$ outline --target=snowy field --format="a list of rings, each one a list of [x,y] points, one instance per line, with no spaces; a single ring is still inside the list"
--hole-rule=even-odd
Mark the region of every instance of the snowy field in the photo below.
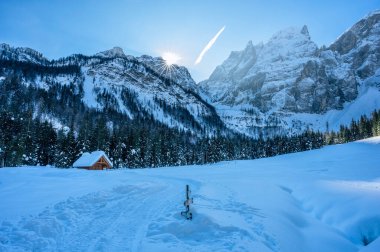
[[[380,137],[363,141],[341,145],[329,146],[319,150],[292,154],[257,160],[224,162],[211,165],[151,169],[96,171],[42,167],[0,168],[0,251],[187,251],[345,251],[380,251]],[[179,213],[184,210],[185,184],[190,184],[194,200],[192,221],[185,220]]]

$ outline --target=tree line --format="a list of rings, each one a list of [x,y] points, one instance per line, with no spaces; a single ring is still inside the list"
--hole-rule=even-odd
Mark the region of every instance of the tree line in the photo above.
[[[166,103],[162,100],[155,98],[156,103],[167,113],[181,121],[194,131],[171,128],[157,121],[136,103],[136,94],[124,89],[122,95],[125,104],[133,115],[133,119],[115,110],[113,97],[106,93],[101,93],[98,98],[106,105],[101,109],[88,108],[82,101],[83,93],[83,78],[79,68],[75,64],[74,60],[89,60],[78,56],[68,65],[61,65],[63,61],[47,66],[40,66],[35,63],[0,61],[0,76],[5,76],[0,84],[0,166],[41,165],[52,165],[58,167],[71,167],[75,160],[84,152],[103,150],[108,154],[116,167],[139,168],[212,163],[224,160],[253,159],[320,148],[324,145],[348,142],[380,134],[379,111],[373,112],[370,118],[362,116],[359,121],[352,121],[351,125],[341,127],[339,131],[324,133],[310,131],[294,136],[280,136],[254,139],[238,134],[225,132],[219,117],[204,118],[204,123],[216,127],[218,133],[210,136],[201,132],[205,132],[188,111]],[[52,77],[61,75],[68,77],[71,81],[63,85],[54,81]],[[47,88],[25,83],[35,83],[35,78],[42,78]]]
[[[146,124],[141,124],[137,127],[126,126],[111,130],[105,118],[101,116],[94,123],[88,118],[84,118],[78,133],[66,127],[57,131],[51,122],[43,121],[39,118],[33,118],[31,113],[17,114],[11,112],[1,111],[0,116],[2,123],[0,127],[0,144],[1,152],[0,157],[4,166],[39,165],[52,165],[58,167],[71,167],[75,160],[84,152],[103,150],[107,153],[114,164],[115,168],[124,167],[134,168],[147,167],[155,167],[198,164],[212,163],[224,160],[251,159],[266,157],[288,153],[314,149],[323,146],[323,134],[309,131],[297,136],[289,137],[281,136],[270,139],[260,139],[254,140],[240,135],[232,136],[217,136],[202,138],[195,136],[188,132],[172,129],[165,126],[151,127]]]
[[[122,167],[139,168],[212,163],[225,160],[248,159],[254,159],[314,149],[330,144],[344,143],[374,136],[380,135],[380,111],[374,111],[369,119],[364,115],[357,121],[352,121],[349,126],[341,126],[338,132],[333,131],[323,134],[318,132],[308,131],[296,136],[278,136],[271,138],[252,139],[241,135],[216,135],[212,137],[200,137],[189,132],[170,128],[164,125],[156,123],[147,118],[138,118],[128,122],[118,123],[116,118],[109,114],[97,111],[84,111],[80,122],[73,120],[66,120],[71,123],[71,127],[62,127],[57,130],[50,117],[48,121],[35,115],[35,111],[30,107],[26,109],[11,109],[3,104],[0,114],[0,166],[41,165],[52,165],[58,167],[70,167],[83,152],[89,152],[97,150],[104,150],[109,156],[116,168]],[[25,105],[14,98],[15,103],[11,104]]]
[[[358,121],[352,120],[349,126],[341,125],[339,130],[337,132],[333,131],[327,132],[325,135],[325,143],[330,145],[331,144],[337,144],[350,142],[371,137],[376,136],[380,136],[380,110],[376,110],[371,113],[370,119],[363,114]]]

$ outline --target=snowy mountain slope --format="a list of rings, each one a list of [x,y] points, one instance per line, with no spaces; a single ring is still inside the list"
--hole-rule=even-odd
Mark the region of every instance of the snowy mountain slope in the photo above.
[[[165,106],[172,106],[177,113],[181,109],[185,111],[195,122],[199,124],[198,129],[200,129],[200,125],[205,125],[205,118],[210,117],[217,116],[207,103],[200,98],[193,90],[188,88],[196,86],[186,68],[175,66],[167,67],[164,61],[160,58],[154,58],[147,56],[143,56],[130,60],[122,58],[110,58],[110,61],[94,65],[86,65],[83,67],[86,85],[90,86],[89,82],[93,82],[97,102],[92,102],[90,97],[88,105],[102,107],[106,106],[109,101],[104,101],[100,98],[101,94],[105,91],[112,95],[120,111],[124,112],[133,118],[133,114],[130,111],[126,102],[126,95],[130,100],[133,96],[133,101],[136,106],[150,114],[156,119],[172,127],[176,127],[184,129],[191,129],[186,123],[179,118],[165,110]],[[85,88],[86,92],[91,89]]]
[[[82,97],[82,101],[89,107],[101,111],[112,110],[124,114],[130,119],[138,117],[152,118],[170,127],[191,131],[197,133],[213,134],[217,128],[221,129],[223,125],[213,107],[206,102],[198,93],[195,83],[186,68],[174,65],[168,66],[163,59],[147,56],[135,57],[125,55],[121,48],[116,47],[110,50],[92,56],[74,55],[56,60],[49,61],[36,52],[32,53],[28,50],[23,48],[13,48],[3,43],[0,58],[8,68],[1,74],[5,77],[15,72],[10,62],[25,62],[35,64],[31,67],[38,66],[56,68],[75,67],[79,68],[79,74],[65,73],[54,74],[33,72],[31,78],[22,78],[23,83],[27,86],[31,86],[47,90],[52,87],[52,83],[58,83],[63,86],[73,85]],[[39,55],[39,60],[24,55]]]
[[[213,103],[222,119],[228,127],[249,135],[256,136],[261,133],[265,135],[295,133],[311,128],[318,130],[326,130],[325,124],[338,125],[347,123],[347,119],[341,121],[337,119],[351,113],[355,120],[363,114],[359,111],[346,111],[351,107],[356,107],[355,103],[367,96],[377,96],[380,85],[379,77],[380,33],[380,12],[376,11],[361,20],[339,38],[329,47],[317,48],[316,44],[310,38],[307,27],[291,28],[278,32],[267,43],[254,46],[250,41],[246,48],[239,52],[232,52],[228,59],[221,65],[217,67],[208,80],[200,83],[201,88],[211,97]],[[332,112],[335,116],[336,120],[330,120]],[[368,113],[368,106],[366,106],[363,113]],[[378,104],[369,110],[380,108]]]
[[[0,169],[0,251],[221,251],[379,251],[380,172],[378,168],[380,145],[380,137],[357,142],[327,147],[317,150],[249,161],[224,162],[211,165],[134,170],[91,171],[74,169],[57,169],[49,167],[25,167]],[[183,209],[184,189],[186,183],[190,185],[194,202],[192,206],[194,218],[191,222],[179,216]]]

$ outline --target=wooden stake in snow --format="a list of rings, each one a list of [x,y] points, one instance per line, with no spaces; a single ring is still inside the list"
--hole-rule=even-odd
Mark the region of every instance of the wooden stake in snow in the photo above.
[[[186,200],[184,201],[184,205],[186,209],[186,211],[182,211],[181,214],[183,216],[188,220],[192,220],[192,213],[190,211],[190,204],[194,203],[193,202],[193,198],[190,198],[190,194],[191,192],[189,188],[189,185],[186,185]]]

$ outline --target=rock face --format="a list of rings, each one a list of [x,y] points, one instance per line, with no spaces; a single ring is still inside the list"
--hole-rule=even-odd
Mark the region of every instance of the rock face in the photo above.
[[[265,44],[254,46],[249,42],[246,48],[240,52],[232,52],[229,58],[213,72],[209,79],[201,84],[204,89],[212,98],[214,102],[231,106],[245,104],[250,105],[265,113],[272,110],[291,112],[323,113],[330,109],[341,109],[345,101],[352,101],[357,95],[355,73],[349,69],[344,69],[345,62],[332,52],[328,50],[319,50],[317,46],[310,38],[307,27],[301,28],[292,28],[278,32]],[[339,72],[333,71],[338,68],[343,71]]]
[[[364,80],[374,75],[380,66],[380,11],[377,11],[370,14],[365,18],[356,23],[352,28],[336,40],[329,48],[331,50],[338,54],[343,62],[350,64],[352,70],[356,73],[360,80]]]
[[[277,33],[267,43],[254,46],[249,42],[245,49],[239,52],[232,52],[228,59],[213,72],[209,79],[201,84],[205,91],[212,97],[213,101],[228,105],[249,104],[257,108],[261,111],[266,112],[274,107],[281,108],[294,106],[294,100],[289,97],[296,80],[300,75],[305,64],[316,56],[318,52],[316,44],[311,41],[306,26],[302,28],[291,28]],[[214,92],[217,88],[218,92]]]
[[[311,40],[307,27],[291,28],[278,32],[265,44],[261,43],[255,46],[250,41],[244,50],[232,53],[211,75],[209,79],[200,83],[201,88],[208,94],[221,117],[230,128],[238,127],[241,132],[254,136],[260,130],[269,129],[273,134],[273,128],[277,128],[277,134],[293,128],[295,124],[305,126],[298,126],[299,130],[315,126],[313,120],[306,122],[301,119],[295,119],[294,114],[308,114],[312,117],[325,120],[321,116],[333,110],[341,110],[349,103],[355,102],[358,97],[362,95],[365,88],[378,85],[377,77],[380,65],[380,12],[374,12],[357,23],[350,29],[338,38],[331,46],[320,48]]]

